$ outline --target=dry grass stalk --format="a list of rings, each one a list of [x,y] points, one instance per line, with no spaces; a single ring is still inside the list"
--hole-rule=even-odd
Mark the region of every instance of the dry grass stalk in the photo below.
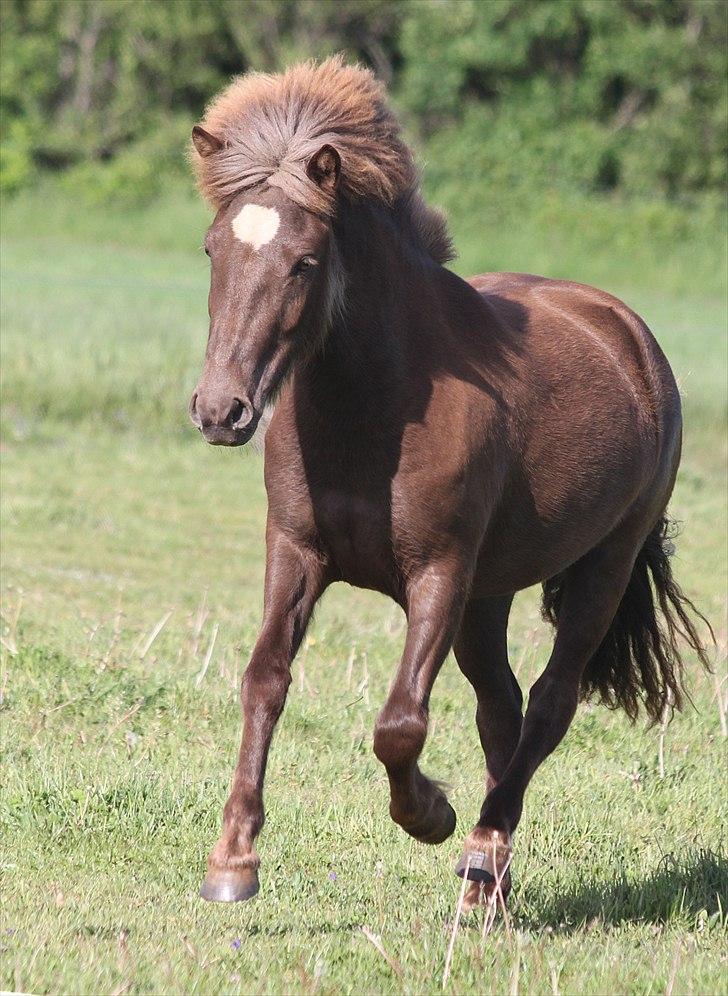
[[[81,700],[83,696],[76,696],[46,710],[41,710],[40,714],[44,721],[49,716]]]
[[[681,954],[681,941],[678,939],[675,950],[671,967],[670,976],[669,976],[665,991],[665,996],[672,996]]]
[[[310,648],[316,643],[315,639],[307,637],[304,644],[303,649],[299,658],[298,664],[299,689],[302,695],[306,690],[311,697],[316,697],[318,694],[309,681],[306,674],[305,666]]]
[[[489,899],[485,909],[483,924],[481,935],[481,948],[484,946],[485,940],[492,928],[495,920],[497,905],[497,901],[494,893]],[[480,894],[479,899],[482,899],[482,894],[485,887],[481,884]]]
[[[100,756],[106,746],[114,733],[123,723],[137,713],[144,703],[144,699],[141,699],[129,710],[112,726],[97,752],[97,757]]]
[[[308,654],[310,643],[307,637],[304,642],[303,648],[298,659],[299,690],[302,695],[304,693],[307,683],[305,671],[305,664]]]
[[[403,969],[399,962],[388,954],[382,943],[380,938],[375,934],[366,926],[361,926],[361,931],[368,940],[382,956],[390,967],[400,979],[403,977]]]
[[[520,933],[516,938],[516,950],[510,985],[509,996],[519,996],[520,966],[521,968],[521,949],[522,945]]]
[[[18,600],[13,611],[7,620],[8,630],[7,634],[0,636],[0,642],[13,657],[18,654],[17,633],[17,629],[22,607],[23,594],[22,590],[18,590]]]
[[[86,653],[87,658],[90,653],[92,643],[95,637],[101,626],[101,621],[96,621],[91,628],[87,642]]]
[[[496,844],[494,839],[493,846],[493,865],[496,875],[494,894],[500,904],[507,933],[510,939],[512,933],[511,929],[510,918],[507,909],[502,889],[502,882],[512,860],[512,852],[509,854],[504,866],[499,875],[498,868],[496,861]]]
[[[206,607],[207,599],[207,589],[204,589],[201,601],[195,619],[192,637],[192,644],[190,652],[192,657],[196,659],[198,652],[200,639],[203,627],[209,613]]]
[[[347,664],[346,683],[347,690],[350,690],[351,686],[354,663],[356,659],[356,652],[355,645],[352,644]]]
[[[721,732],[723,737],[728,737],[728,688],[724,692],[723,687],[728,680],[728,674],[724,674],[720,679],[717,668],[713,676],[715,688],[714,697],[717,703]]]
[[[151,647],[171,617],[174,610],[170,609],[157,623],[152,630],[139,651],[139,659],[144,660]]]
[[[370,707],[369,681],[368,658],[365,650],[362,654],[362,663],[363,677],[357,689],[357,694],[362,697],[366,706]]]
[[[672,691],[668,690],[668,694],[661,718],[659,731],[658,750],[658,758],[659,776],[661,779],[665,777],[665,754],[664,750],[665,744],[665,738],[669,723],[670,714],[673,703]]]
[[[456,937],[459,927],[466,889],[468,884],[468,874],[470,866],[470,855],[467,856],[465,867],[454,920],[446,957],[442,980],[442,988],[444,990],[449,979]]]
[[[196,951],[194,947],[189,940],[185,935],[181,935],[181,939],[184,946],[191,957],[196,961],[198,956]]]
[[[481,937],[482,944],[490,932],[494,923],[498,904],[500,903],[508,936],[512,934],[509,915],[507,909],[502,889],[502,882],[509,868],[513,854],[509,854],[508,858],[499,874],[496,858],[496,844],[494,840],[493,845],[493,866],[496,873],[495,886],[489,898],[486,910]]]
[[[216,623],[214,627],[202,667],[196,679],[195,684],[198,689],[200,687],[209,667],[212,657],[219,629],[219,624]]]
[[[554,965],[550,965],[550,974],[552,990],[552,996],[560,996],[559,985],[559,973],[557,967]]]
[[[119,642],[121,631],[121,622],[123,615],[121,597],[121,592],[119,592],[119,600],[114,620],[114,626],[111,640],[103,659],[102,665],[105,669],[109,665],[112,654]]]

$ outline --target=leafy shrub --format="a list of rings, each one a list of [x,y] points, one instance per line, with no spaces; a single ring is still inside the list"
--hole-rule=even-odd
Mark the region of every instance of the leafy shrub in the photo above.
[[[181,162],[180,122],[185,132],[213,93],[235,73],[253,69],[275,70],[296,60],[340,50],[371,65],[389,86],[413,133],[425,144],[436,138],[462,171],[470,164],[498,190],[508,183],[573,185],[581,189],[668,196],[701,190],[723,190],[726,178],[726,32],[728,9],[722,0],[488,0],[350,0],[344,5],[295,0],[177,0],[172,4],[122,0],[5,0],[0,6],[0,110],[7,139],[3,147],[4,189],[13,190],[32,180],[37,169],[78,170],[74,182],[99,189],[99,196],[148,197],[156,192],[160,168],[167,168],[162,138]],[[160,152],[156,168],[148,160],[149,141]],[[116,163],[93,178],[91,164]]]

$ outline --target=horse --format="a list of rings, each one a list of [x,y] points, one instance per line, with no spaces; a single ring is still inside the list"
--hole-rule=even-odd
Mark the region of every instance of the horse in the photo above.
[[[416,840],[436,845],[453,834],[457,818],[441,786],[417,767],[428,729],[428,703],[437,674],[451,648],[477,699],[476,724],[485,757],[486,798],[455,870],[467,880],[466,908],[511,888],[509,865],[527,786],[540,764],[562,742],[581,698],[594,697],[635,719],[641,704],[654,723],[683,703],[682,638],[708,667],[691,604],[672,575],[667,512],[681,453],[681,402],[669,364],[644,321],[615,296],[577,283],[512,272],[461,279],[445,266],[453,252],[444,217],[423,202],[415,162],[381,86],[369,70],[336,58],[294,66],[282,74],[249,74],[236,79],[212,101],[193,133],[190,154],[201,192],[216,212],[204,242],[211,264],[209,333],[202,375],[189,403],[189,416],[209,444],[240,447],[253,437],[267,404],[277,402],[264,439],[267,506],[264,619],[242,681],[242,741],[218,840],[210,854],[201,896],[210,901],[244,901],[258,892],[260,861],[254,844],[264,822],[263,783],[271,737],[286,700],[291,665],[320,595],[337,580],[383,593],[401,606],[408,621],[403,653],[374,730],[373,749],[388,775],[391,818]],[[507,624],[515,592],[542,583],[544,614],[555,624],[554,648],[523,709],[523,694],[507,658]]]

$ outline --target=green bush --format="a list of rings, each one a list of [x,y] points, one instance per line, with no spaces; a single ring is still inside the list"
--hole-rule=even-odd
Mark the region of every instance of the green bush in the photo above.
[[[168,187],[178,182],[181,176],[187,176],[186,151],[189,133],[188,120],[179,116],[166,121],[161,119],[157,128],[133,144],[123,148],[116,156],[106,162],[84,161],[61,174],[61,187],[92,206],[111,203],[129,207],[149,204]]]
[[[30,136],[30,130],[27,125],[22,119],[17,118],[9,122],[6,133],[0,141],[0,192],[7,194],[15,192],[30,184],[36,172],[33,160]]]
[[[403,23],[400,98],[426,135],[440,135],[454,155],[486,163],[494,172],[494,185],[527,180],[542,183],[544,179],[593,190],[621,189],[629,193],[674,195],[681,192],[723,188],[726,177],[726,113],[725,33],[727,7],[721,2],[694,3],[681,0],[589,2],[582,0],[500,0],[491,3],[465,1],[425,5],[423,15],[409,18]]]
[[[235,73],[252,69],[276,70],[296,60],[340,50],[373,66],[388,85],[414,136],[449,152],[458,169],[487,173],[493,190],[518,184],[573,186],[584,191],[619,191],[638,195],[674,197],[697,191],[723,191],[726,178],[726,32],[728,7],[720,0],[350,0],[344,5],[296,0],[177,0],[172,4],[139,0],[4,0],[0,7],[0,108],[3,124],[3,190],[14,190],[33,181],[39,170],[72,171],[80,185],[98,189],[99,195],[143,199],[157,193],[159,173],[171,167],[162,145],[181,159],[181,139],[209,99]],[[149,159],[150,142],[159,161],[153,167]]]

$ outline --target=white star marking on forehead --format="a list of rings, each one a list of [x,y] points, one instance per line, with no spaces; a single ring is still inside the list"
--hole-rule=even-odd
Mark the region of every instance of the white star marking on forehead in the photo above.
[[[252,203],[245,205],[233,219],[231,225],[234,234],[239,241],[251,245],[255,252],[272,240],[276,234],[280,224],[280,216],[275,209]]]

